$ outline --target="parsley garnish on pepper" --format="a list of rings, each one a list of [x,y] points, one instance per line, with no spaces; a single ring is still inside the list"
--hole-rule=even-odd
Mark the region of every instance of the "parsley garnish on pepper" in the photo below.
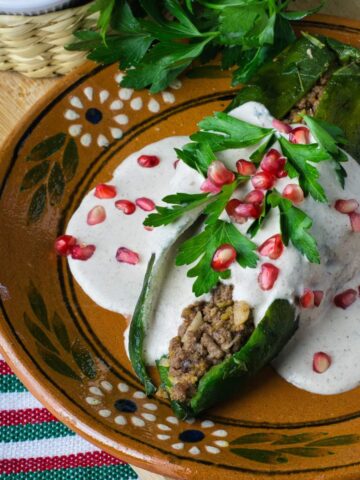
[[[280,223],[279,227],[284,245],[291,244],[312,263],[320,263],[320,256],[315,238],[311,235],[312,218],[289,200],[284,198],[275,188],[268,190],[263,201],[261,214],[248,228],[247,235],[240,232],[233,223],[220,219],[227,204],[238,187],[251,178],[237,175],[233,182],[223,186],[219,194],[202,193],[196,194],[178,193],[167,196],[162,200],[170,206],[156,206],[156,213],[149,214],[143,225],[156,227],[170,224],[192,210],[199,209],[204,217],[204,230],[187,240],[180,246],[176,259],[176,265],[190,265],[197,262],[188,272],[188,276],[195,278],[193,289],[196,297],[208,292],[222,279],[229,278],[231,274],[230,269],[220,272],[211,269],[211,262],[215,252],[220,245],[229,244],[233,246],[237,253],[236,261],[244,268],[255,268],[257,263],[256,244],[249,239],[255,237],[265,221],[271,209],[279,208],[280,214]],[[252,145],[262,142],[250,159],[254,158],[256,166],[271,147],[277,137],[283,153],[287,158],[286,167],[290,178],[298,177],[305,196],[311,195],[316,201],[327,202],[326,194],[320,182],[320,175],[316,165],[320,162],[329,161],[337,165],[348,159],[338,145],[344,143],[343,134],[339,128],[305,115],[304,119],[318,143],[306,144],[295,144],[290,142],[271,128],[262,128],[232,117],[224,113],[217,113],[204,119],[199,123],[200,131],[189,137],[194,141],[175,151],[187,165],[205,176],[211,163],[217,159],[215,152]],[[342,185],[345,178],[337,176]]]
[[[91,12],[99,12],[98,31],[88,30],[78,31],[75,35],[78,41],[68,46],[68,50],[79,50],[90,51],[87,58],[105,64],[119,62],[119,67],[127,72],[121,86],[138,89],[149,87],[152,94],[163,90],[197,59],[206,64],[217,55],[221,56],[222,69],[228,69],[237,66],[233,73],[233,85],[246,82],[261,66],[295,40],[295,36],[290,21],[297,21],[321,9],[322,4],[306,11],[286,12],[290,0],[186,0],[181,2],[177,0],[164,0],[160,1],[148,0],[96,0],[91,8]]]

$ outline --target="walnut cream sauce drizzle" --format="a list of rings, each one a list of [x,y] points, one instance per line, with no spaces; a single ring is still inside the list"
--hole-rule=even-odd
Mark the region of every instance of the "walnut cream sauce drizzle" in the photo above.
[[[359,201],[360,167],[351,157],[348,162],[343,164],[348,174],[344,191],[339,184],[329,161],[317,164],[321,176],[320,180],[328,195],[329,203],[319,203],[308,197],[299,205],[314,219],[313,234],[317,239],[322,261],[320,265],[311,264],[291,245],[285,248],[280,258],[273,260],[260,255],[256,269],[244,269],[234,262],[231,267],[231,279],[227,281],[234,285],[234,299],[246,301],[253,307],[255,323],[259,322],[269,305],[277,298],[284,298],[297,303],[307,289],[324,291],[324,297],[317,308],[300,308],[300,328],[274,364],[282,378],[303,389],[324,394],[333,394],[348,390],[360,384],[360,320],[359,313],[360,299],[345,310],[335,306],[333,300],[335,295],[349,288],[357,290],[360,283],[360,234],[352,232],[349,216],[336,211],[334,205],[337,199],[355,199]],[[130,316],[134,309],[142,284],[147,264],[152,252],[158,253],[170,241],[177,228],[177,224],[146,231],[142,223],[148,212],[138,207],[132,214],[126,215],[114,205],[117,200],[125,199],[135,203],[138,198],[146,197],[159,205],[164,196],[178,192],[199,193],[203,177],[182,162],[178,162],[175,169],[176,154],[173,147],[181,148],[189,139],[183,136],[166,138],[150,145],[124,159],[114,173],[114,178],[107,183],[116,187],[116,197],[109,199],[100,199],[94,196],[94,190],[88,193],[68,224],[67,233],[87,244],[95,244],[96,250],[88,261],[69,259],[71,271],[83,290],[101,307]],[[192,287],[193,280],[186,277],[187,267],[175,267],[174,262],[169,260],[169,270],[164,283],[154,319],[147,336],[145,355],[149,364],[167,353],[169,342],[177,333],[183,308],[195,302]],[[250,102],[230,112],[233,116],[263,127],[271,127],[273,118],[262,104]],[[279,233],[279,216],[277,208],[271,214],[255,238],[255,242],[259,246],[270,237]],[[279,269],[278,279],[270,290],[264,291],[259,287],[258,278],[263,263],[271,263]],[[256,147],[221,152],[217,157],[235,172],[235,162],[240,158],[247,159]],[[115,256],[120,246],[138,254],[138,264],[119,263]],[[106,219],[96,225],[87,225],[87,215],[98,204],[105,208]],[[143,154],[157,156],[161,162],[153,168],[143,168],[136,160]],[[285,177],[277,180],[275,186],[281,193],[289,183],[296,183],[296,179]],[[242,199],[253,188],[250,181],[235,196]],[[244,224],[235,224],[243,234],[250,224],[250,220]],[[225,211],[223,218],[229,220]],[[280,148],[276,143],[272,148]]]

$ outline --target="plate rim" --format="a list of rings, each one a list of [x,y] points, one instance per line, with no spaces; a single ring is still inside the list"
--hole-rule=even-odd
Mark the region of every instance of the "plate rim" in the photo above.
[[[85,419],[85,414],[81,411],[59,392],[55,395],[49,388],[49,381],[41,374],[33,375],[34,368],[31,360],[28,356],[26,350],[16,342],[11,331],[7,325],[2,311],[0,309],[0,352],[10,367],[29,391],[36,398],[59,420],[86,440],[114,456],[136,466],[161,475],[169,475],[180,479],[189,478],[195,478],[184,464],[185,460],[180,460],[179,464],[163,461],[149,454],[143,455],[138,449],[129,447],[133,440],[128,438],[126,443],[112,440],[106,435],[107,427],[92,417],[94,426],[90,426]],[[95,71],[105,68],[87,60],[86,62],[69,74],[63,77],[54,85],[31,107],[24,114],[18,124],[13,127],[2,144],[2,151],[15,153],[14,147],[24,136],[32,119],[42,114],[45,116],[50,101],[65,95],[68,89],[81,82],[89,75]],[[316,14],[301,22],[300,25],[306,27],[317,22],[324,23],[338,31],[348,25],[360,33],[360,20],[350,19],[332,15]],[[10,165],[5,170],[1,179],[0,190],[2,190]],[[344,471],[352,467],[341,467]]]

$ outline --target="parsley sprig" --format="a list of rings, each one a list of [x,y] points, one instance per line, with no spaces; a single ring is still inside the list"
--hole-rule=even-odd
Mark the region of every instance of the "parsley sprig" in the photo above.
[[[247,81],[263,63],[269,60],[296,39],[289,21],[299,20],[319,10],[323,4],[306,11],[286,12],[290,0],[186,0],[182,1],[174,0],[96,0],[91,8],[92,12],[99,12],[98,31],[84,30],[76,33],[77,41],[66,48],[70,50],[79,50],[90,51],[88,58],[104,64],[119,62],[119,67],[127,72],[122,82],[123,86],[139,89],[147,87],[154,93],[164,89],[197,59],[206,64],[220,53],[223,70],[237,65],[233,73],[233,86]]]
[[[231,244],[237,252],[237,262],[244,268],[254,268],[257,263],[256,245],[251,239],[255,237],[273,209],[278,209],[280,214],[280,223],[279,227],[284,245],[291,244],[312,263],[321,263],[316,240],[311,233],[313,222],[310,216],[274,189],[268,191],[263,202],[261,215],[248,226],[247,235],[240,232],[234,224],[220,218],[227,204],[239,186],[250,178],[237,175],[233,183],[223,186],[221,192],[215,195],[207,193],[194,194],[180,193],[167,196],[162,200],[170,206],[157,206],[156,211],[146,218],[144,225],[156,227],[174,222],[182,216],[195,209],[204,215],[204,229],[198,234],[188,239],[180,246],[176,259],[176,265],[194,265],[188,272],[188,276],[194,278],[193,290],[196,296],[209,292],[219,280],[229,278],[232,271],[218,272],[211,268],[211,261],[217,248],[224,243]],[[210,164],[217,159],[216,153],[224,150],[244,147],[262,142],[250,157],[257,165],[276,140],[278,140],[283,153],[287,158],[286,167],[290,178],[297,177],[305,195],[310,195],[317,201],[323,202],[327,200],[325,191],[320,182],[320,175],[317,166],[320,162],[329,161],[337,167],[348,158],[338,146],[344,143],[343,134],[339,128],[305,115],[304,119],[318,143],[308,144],[294,144],[271,128],[262,128],[232,117],[224,113],[216,113],[212,116],[204,118],[199,124],[200,130],[190,137],[194,141],[176,150],[178,157],[205,177]],[[338,175],[341,185],[345,178]]]
[[[197,261],[199,262],[188,271],[188,276],[196,279],[193,285],[193,291],[197,297],[208,292],[215,287],[219,280],[229,278],[231,274],[230,269],[223,272],[217,272],[210,267],[211,261],[216,250],[219,246],[225,243],[230,244],[234,247],[237,253],[237,262],[244,268],[246,267],[255,268],[257,263],[258,258],[254,250],[256,250],[256,244],[240,233],[236,227],[231,223],[217,219],[212,223],[208,223],[203,231],[197,235],[187,240],[180,246],[178,254],[176,258],[176,266],[189,265]]]

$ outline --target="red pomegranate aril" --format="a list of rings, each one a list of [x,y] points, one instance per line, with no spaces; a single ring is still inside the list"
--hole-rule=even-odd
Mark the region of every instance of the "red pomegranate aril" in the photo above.
[[[261,214],[262,209],[259,204],[255,203],[245,203],[241,202],[235,207],[234,211],[235,215],[239,215],[240,217],[251,218],[258,218]]]
[[[116,253],[116,260],[121,263],[125,263],[129,264],[134,265],[138,264],[140,259],[139,254],[125,247],[119,247]]]
[[[360,214],[355,212],[353,212],[349,214],[351,225],[353,232],[359,233],[360,231]]]
[[[273,119],[272,124],[273,127],[277,130],[282,133],[289,133],[292,131],[292,127],[288,124],[281,121],[277,119]]]
[[[106,217],[106,212],[103,206],[94,206],[89,212],[87,216],[87,224],[91,226],[99,224],[105,221]]]
[[[153,231],[154,229],[154,227],[148,226],[144,226],[144,229],[147,231]]]
[[[255,189],[267,190],[271,188],[274,184],[275,180],[274,176],[268,172],[261,171],[257,173],[251,178],[251,180],[252,184]]]
[[[276,177],[279,178],[284,178],[288,176],[288,172],[284,169],[283,169],[278,172],[277,171]],[[286,160],[285,158],[285,162],[286,164]]]
[[[227,203],[226,208],[225,208],[228,215],[233,222],[241,224],[246,222],[247,219],[243,216],[236,213],[235,209],[241,204],[241,200],[233,198]]]
[[[151,168],[155,167],[159,165],[160,161],[159,157],[152,155],[140,155],[142,156],[138,157],[137,162],[141,167],[146,168]]]
[[[212,259],[211,266],[215,271],[222,272],[228,269],[235,260],[237,254],[235,249],[232,245],[228,244],[223,244],[216,250]]]
[[[331,363],[331,358],[327,353],[323,352],[318,352],[314,354],[313,359],[313,371],[320,374],[323,373],[330,367]]]
[[[247,203],[255,203],[260,204],[262,203],[264,199],[264,195],[263,191],[259,190],[251,190],[246,196],[244,200]]]
[[[140,208],[145,211],[153,211],[155,208],[155,204],[151,199],[144,197],[140,197],[135,200],[136,205]]]
[[[284,246],[280,234],[275,234],[264,242],[258,249],[260,255],[269,257],[270,259],[275,260],[279,258],[282,254],[284,249]]]
[[[243,159],[239,159],[236,163],[237,172],[241,175],[245,176],[249,176],[254,175],[256,171],[256,167],[255,164],[249,161]]]
[[[211,180],[207,179],[202,183],[201,187],[200,185],[200,190],[204,192],[212,193],[216,194],[220,192],[221,190],[221,188],[214,184]]]
[[[75,245],[71,250],[71,257],[76,260],[86,261],[87,260],[92,257],[96,249],[95,245],[87,245],[81,244],[79,245]]]
[[[314,303],[315,307],[319,307],[322,301],[324,296],[324,292],[321,290],[315,290],[313,291],[314,297]]]
[[[265,155],[260,164],[263,171],[276,175],[278,172],[283,171],[286,162],[286,158],[282,157],[280,152],[275,149],[270,149]]]
[[[126,215],[130,215],[134,213],[136,209],[136,205],[132,202],[128,200],[124,199],[122,199],[115,202],[115,207],[120,210]]]
[[[301,203],[304,199],[304,195],[303,191],[299,185],[295,184],[288,184],[284,189],[282,193],[282,196],[296,204],[297,204]]]
[[[353,212],[359,207],[359,203],[354,199],[350,199],[346,200],[342,199],[338,199],[335,203],[335,209],[341,213],[345,214],[349,214]]]
[[[66,256],[70,254],[72,249],[76,244],[76,239],[74,236],[68,235],[63,235],[58,237],[55,241],[54,246],[56,253],[61,256]]]
[[[289,135],[289,140],[291,143],[298,144],[309,144],[310,142],[310,132],[308,128],[301,126],[300,126],[293,129],[292,130]]]
[[[346,309],[354,303],[357,299],[358,295],[356,290],[352,289],[348,289],[338,294],[334,297],[334,304],[339,308]]]
[[[117,193],[116,188],[115,186],[106,184],[100,184],[96,186],[94,196],[100,199],[110,199],[115,197]]]
[[[302,308],[314,308],[315,304],[314,292],[313,291],[309,289],[305,289],[305,290],[302,296],[300,297],[299,302]]]
[[[208,178],[211,182],[217,186],[221,186],[232,183],[235,179],[235,174],[231,171],[219,160],[215,160],[215,161],[211,163],[208,169]]]
[[[261,269],[258,278],[258,283],[261,289],[265,291],[271,290],[273,287],[278,277],[279,273],[279,269],[275,266],[272,264],[268,263],[264,263],[261,267]]]

